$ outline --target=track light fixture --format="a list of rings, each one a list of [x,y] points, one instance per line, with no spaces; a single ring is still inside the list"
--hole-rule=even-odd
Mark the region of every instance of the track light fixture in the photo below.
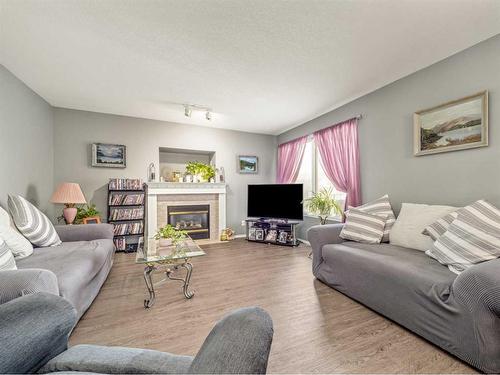
[[[210,107],[194,104],[181,104],[184,108],[184,114],[187,118],[192,116],[193,111],[205,112],[205,116],[206,120],[210,121],[212,118],[212,111]]]

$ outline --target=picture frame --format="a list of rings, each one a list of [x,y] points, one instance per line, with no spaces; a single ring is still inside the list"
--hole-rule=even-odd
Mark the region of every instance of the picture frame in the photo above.
[[[288,232],[284,231],[280,231],[277,240],[277,242],[286,244],[288,241]]]
[[[419,111],[414,113],[414,156],[433,154],[488,146],[488,91],[486,90],[479,93],[449,102],[427,109]]]
[[[101,223],[101,219],[100,216],[92,216],[94,217],[90,217],[84,218],[82,220],[83,224],[99,224]]]
[[[119,168],[126,168],[126,146],[118,144],[93,143],[91,149],[92,147],[92,167]]]
[[[238,173],[243,174],[257,174],[258,172],[258,158],[257,156],[247,155],[238,155],[237,160],[237,169]]]
[[[268,241],[276,241],[277,237],[277,231],[274,229],[270,229],[267,233],[265,240]]]
[[[249,240],[255,240],[256,238],[256,228],[252,228],[254,227],[250,228],[249,227],[249,231],[248,236]]]
[[[264,240],[264,230],[262,229],[256,229],[255,232],[255,240],[262,241]]]

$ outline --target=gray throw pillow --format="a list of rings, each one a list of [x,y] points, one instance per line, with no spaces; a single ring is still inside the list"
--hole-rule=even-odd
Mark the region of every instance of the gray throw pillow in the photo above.
[[[387,194],[373,201],[357,207],[352,207],[358,210],[387,218],[386,223],[384,229],[384,233],[381,242],[389,242],[389,235],[392,228],[396,220],[392,207],[390,203],[389,197]]]
[[[387,216],[381,216],[369,213],[356,209],[350,209],[346,216],[346,221],[339,236],[344,239],[350,240],[363,243],[368,243],[373,244],[380,243],[384,233],[384,229],[386,222]]]
[[[31,242],[34,246],[41,247],[56,246],[61,244],[60,239],[54,227],[48,218],[42,212],[21,196],[15,195],[9,195],[8,200],[8,207],[13,220],[20,233]]]
[[[481,200],[459,210],[458,216],[449,226],[446,232],[436,240],[426,254],[437,260],[442,264],[447,266],[453,272],[457,274],[478,263],[494,259],[500,257],[500,210],[485,200]]]

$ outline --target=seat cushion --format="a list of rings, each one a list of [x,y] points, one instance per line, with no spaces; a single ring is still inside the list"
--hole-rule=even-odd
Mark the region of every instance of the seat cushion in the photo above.
[[[100,240],[72,242],[65,242],[56,247],[52,247],[38,248],[30,257],[18,260],[17,264],[19,269],[34,268],[39,268],[51,270],[57,277],[61,296],[71,301],[78,310],[82,304],[82,298],[86,300],[89,288],[93,288],[93,281],[100,274],[102,269],[109,264],[112,258],[114,251],[112,240],[108,239]],[[85,301],[84,305],[89,306],[90,302]]]
[[[435,260],[430,258],[420,251],[383,243],[375,245],[347,241],[342,243],[323,246],[322,254],[325,262],[336,269],[339,276],[351,280],[353,285],[364,284],[370,289],[377,290],[380,286],[397,284],[412,291],[419,290],[427,294],[430,289],[436,288],[442,292],[449,288],[456,276],[445,267]]]

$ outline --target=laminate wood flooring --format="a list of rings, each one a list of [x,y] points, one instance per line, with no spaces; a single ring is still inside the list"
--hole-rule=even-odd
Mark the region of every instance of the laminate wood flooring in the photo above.
[[[304,245],[293,248],[251,243],[240,238],[230,242],[203,246],[207,256],[193,259],[194,270],[191,284],[197,295],[187,301],[181,292],[181,282],[170,281],[158,288],[156,303],[151,309],[144,309],[143,301],[147,294],[142,274],[143,266],[135,264],[135,254],[116,254],[113,268],[99,295],[74,330],[70,338],[70,345],[85,343],[125,346],[154,349],[179,354],[195,355],[214,323],[227,313],[236,308],[255,305],[266,309],[273,318],[275,331],[268,369],[268,373],[475,373],[476,371],[459,360],[396,324],[316,280],[311,273],[311,260],[306,257],[310,248]]]

